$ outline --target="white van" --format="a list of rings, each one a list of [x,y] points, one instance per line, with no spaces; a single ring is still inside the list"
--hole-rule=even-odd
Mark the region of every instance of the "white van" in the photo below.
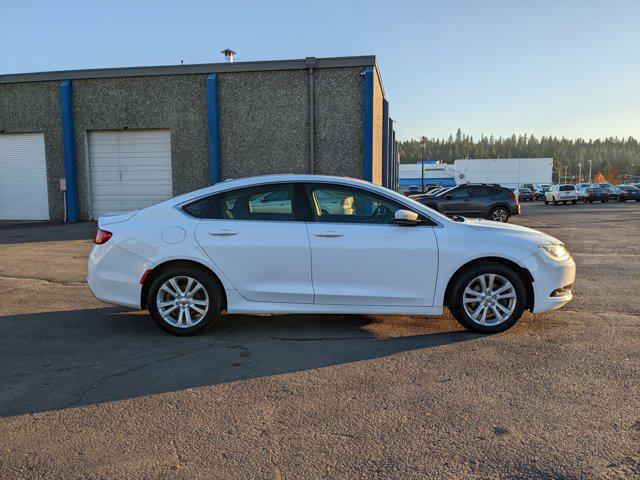
[[[578,193],[574,185],[570,184],[559,184],[557,185],[553,185],[549,191],[545,192],[545,196],[544,200],[545,204],[552,203],[555,205],[562,203],[566,204],[570,202],[573,204],[577,204]]]

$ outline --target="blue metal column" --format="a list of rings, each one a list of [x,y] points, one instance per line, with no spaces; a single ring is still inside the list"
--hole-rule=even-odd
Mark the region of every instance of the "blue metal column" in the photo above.
[[[371,182],[373,181],[373,111],[374,83],[373,67],[368,65],[365,69],[365,102],[364,149],[364,155],[363,176],[364,180]]]
[[[76,223],[79,219],[79,207],[78,192],[77,167],[73,112],[72,91],[72,85],[70,80],[65,80],[61,82],[59,89],[61,110],[63,142],[63,152],[65,168],[66,193],[67,213],[67,221]]]
[[[217,87],[217,73],[211,73],[207,79],[207,97],[208,119],[209,155],[210,183],[212,185],[220,181],[220,161],[219,138],[218,96]]]
[[[382,131],[382,185],[385,187],[389,187],[389,168],[390,164],[388,152],[388,132],[389,118],[388,111],[389,109],[387,100],[383,98],[383,108]]]
[[[399,173],[397,153],[396,133],[394,129],[392,136],[392,143],[393,155],[392,155],[394,167],[394,184],[393,189],[397,191],[399,184]]]
[[[388,138],[387,143],[388,170],[388,188],[393,189],[393,181],[394,173],[393,169],[392,152],[392,141],[393,119],[389,118],[387,129],[388,133],[387,134]]]

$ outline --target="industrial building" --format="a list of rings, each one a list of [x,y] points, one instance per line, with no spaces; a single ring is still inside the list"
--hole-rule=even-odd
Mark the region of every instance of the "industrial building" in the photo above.
[[[398,191],[406,191],[412,186],[432,185],[453,186],[468,183],[496,183],[506,187],[514,188],[526,184],[552,184],[553,158],[500,158],[496,159],[456,159],[452,165],[434,161],[425,161],[412,164],[401,164],[399,172]]]
[[[394,129],[375,56],[364,56],[268,61],[81,70],[0,75],[0,220],[89,220],[103,214],[135,209],[227,179],[274,173],[313,173],[355,177],[393,188],[398,184],[398,152]]]

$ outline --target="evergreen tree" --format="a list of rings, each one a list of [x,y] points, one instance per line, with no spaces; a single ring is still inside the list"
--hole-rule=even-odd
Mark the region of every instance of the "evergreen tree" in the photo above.
[[[409,140],[399,143],[401,162],[406,163],[413,163],[423,160],[423,144],[425,159],[451,163],[458,158],[509,158],[514,157],[525,158],[548,157],[554,158],[554,180],[560,172],[563,176],[565,165],[569,175],[577,175],[579,170],[578,164],[582,164],[582,173],[587,182],[589,160],[591,162],[592,172],[603,172],[602,177],[616,181],[640,182],[640,142],[633,137],[623,138],[612,137],[592,140],[559,138],[552,136],[537,138],[532,135],[512,135],[507,138],[481,135],[477,140],[457,129],[456,134],[444,139],[423,137]]]

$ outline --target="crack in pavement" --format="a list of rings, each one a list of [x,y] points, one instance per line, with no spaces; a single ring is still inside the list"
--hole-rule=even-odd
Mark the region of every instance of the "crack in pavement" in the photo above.
[[[85,397],[91,392],[99,388],[111,379],[127,375],[141,370],[148,367],[183,357],[209,349],[218,343],[223,338],[229,335],[235,331],[235,329],[231,329],[217,337],[211,342],[200,348],[188,350],[162,358],[144,363],[127,369],[123,371],[108,375],[98,380],[90,387],[81,392],[76,400],[61,407],[61,409],[72,408],[81,404]]]
[[[66,286],[72,286],[87,285],[87,282],[77,282],[56,280],[51,278],[41,278],[21,276],[14,276],[0,275],[0,280],[6,279],[7,280],[25,280],[45,282],[47,284],[59,285]],[[15,290],[19,288],[25,288],[23,287],[16,287],[7,291]],[[5,292],[0,292],[1,293]]]

